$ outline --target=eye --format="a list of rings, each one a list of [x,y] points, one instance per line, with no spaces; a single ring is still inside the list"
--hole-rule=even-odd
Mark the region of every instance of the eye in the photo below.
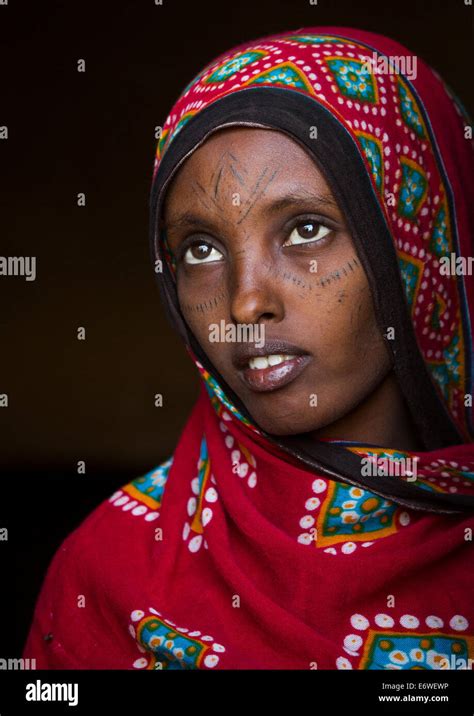
[[[289,237],[282,246],[288,246],[309,243],[316,243],[322,239],[331,232],[331,229],[313,220],[303,220],[298,223],[291,232]]]
[[[197,241],[191,244],[184,254],[184,262],[190,264],[208,263],[220,261],[223,256],[218,250],[206,242],[202,241]]]

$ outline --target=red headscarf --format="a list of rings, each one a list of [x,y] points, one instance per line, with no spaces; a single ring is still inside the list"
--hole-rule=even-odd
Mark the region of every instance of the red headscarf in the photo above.
[[[168,310],[203,378],[203,389],[170,460],[123,487],[102,504],[65,541],[52,561],[39,599],[24,656],[37,659],[37,668],[161,668],[440,669],[474,656],[471,517],[465,515],[473,503],[474,451],[472,444],[472,323],[474,282],[439,270],[446,262],[472,254],[472,147],[465,137],[463,111],[437,75],[417,57],[416,78],[396,68],[397,58],[413,58],[402,45],[374,34],[342,28],[305,28],[241,44],[206,66],[179,97],[164,124],[153,175],[152,236],[154,259],[165,258],[161,287]],[[387,274],[375,276],[373,286],[383,321],[400,321],[402,342],[397,348],[398,374],[428,450],[417,454],[327,440],[309,447],[300,441],[278,441],[261,431],[194,343],[176,302],[173,261],[159,227],[159,207],[167,184],[184,159],[217,128],[233,124],[249,124],[255,112],[255,126],[272,126],[272,112],[257,118],[266,96],[330,114],[353,146],[379,214],[392,244],[394,261],[379,258]],[[417,484],[410,485],[409,477],[360,479],[360,461],[367,456],[392,461],[417,458]],[[380,287],[383,282],[400,290],[390,298],[404,308],[400,317],[391,314]],[[367,258],[366,271],[376,273]]]

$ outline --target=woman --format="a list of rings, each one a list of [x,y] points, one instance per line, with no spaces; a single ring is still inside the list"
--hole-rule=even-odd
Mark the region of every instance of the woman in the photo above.
[[[468,120],[439,77],[419,59],[411,80],[399,68],[416,60],[402,45],[371,33],[343,28],[305,28],[241,44],[206,66],[181,95],[164,124],[156,159],[151,200],[151,250],[164,303],[203,379],[202,391],[170,460],[125,486],[99,507],[65,541],[51,562],[23,656],[37,659],[37,668],[172,669],[176,668],[409,669],[459,668],[473,656],[472,520],[474,463],[472,409],[471,321],[474,304],[473,282],[465,275],[446,272],[449,261],[472,254],[472,154],[465,130]]]

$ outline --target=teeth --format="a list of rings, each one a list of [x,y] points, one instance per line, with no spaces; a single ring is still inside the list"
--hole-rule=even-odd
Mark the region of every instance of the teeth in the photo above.
[[[293,359],[297,356],[294,355],[280,354],[274,354],[266,356],[260,356],[249,359],[249,365],[250,369],[264,369],[270,366],[274,366],[286,361]]]
[[[254,357],[256,358],[251,358],[249,361],[249,367],[252,369],[263,369],[268,367],[269,365],[268,359],[265,357]]]

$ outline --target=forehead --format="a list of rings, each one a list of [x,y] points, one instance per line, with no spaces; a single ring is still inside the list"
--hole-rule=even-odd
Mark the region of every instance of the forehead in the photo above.
[[[215,197],[224,190],[233,191],[258,189],[267,184],[270,177],[272,191],[280,192],[297,179],[300,183],[309,182],[314,186],[329,191],[323,175],[307,151],[296,141],[286,134],[277,130],[246,127],[234,127],[217,130],[197,149],[188,158],[176,173],[166,193],[165,208],[171,209],[177,201],[181,201],[184,191],[188,200],[192,199],[193,187],[198,187],[200,191],[204,190]]]

